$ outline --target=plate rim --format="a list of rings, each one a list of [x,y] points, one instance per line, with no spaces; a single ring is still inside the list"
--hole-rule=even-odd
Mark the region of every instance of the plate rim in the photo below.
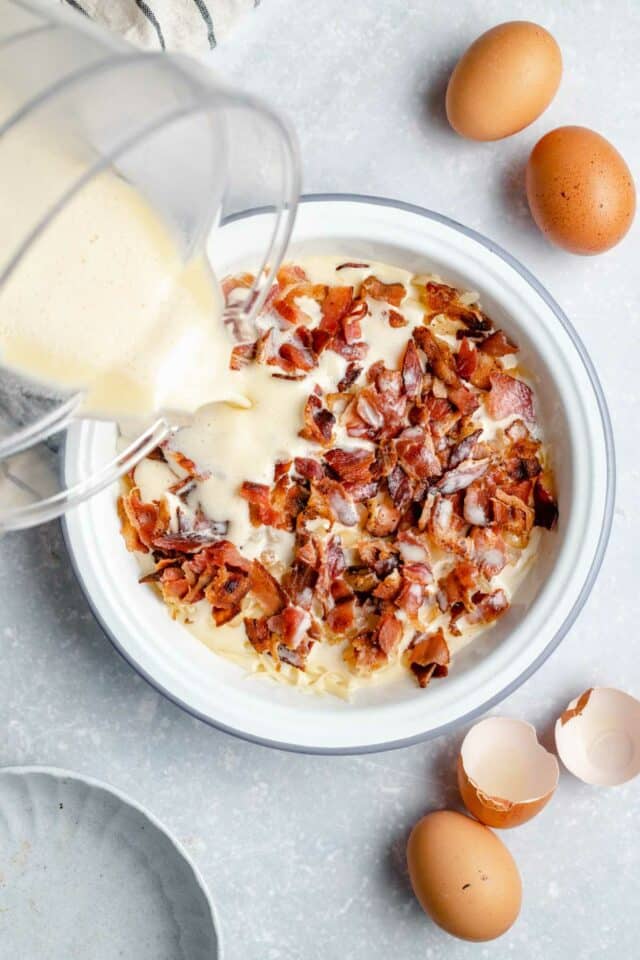
[[[71,780],[84,785],[92,789],[101,790],[113,796],[122,803],[139,813],[160,833],[167,839],[178,856],[185,862],[202,893],[207,904],[217,948],[216,960],[225,960],[219,913],[200,870],[191,856],[180,842],[155,814],[144,805],[119,788],[101,779],[80,772],[46,764],[2,764],[0,768],[0,783],[4,775],[24,777],[33,774],[45,775],[55,780]]]
[[[608,406],[596,369],[582,340],[572,323],[544,285],[512,254],[483,234],[449,217],[418,205],[394,199],[362,194],[340,193],[312,193],[301,196],[300,205],[343,202],[394,208],[437,222],[475,241],[502,260],[524,279],[543,300],[568,335],[585,370],[596,399],[606,455],[605,490],[601,528],[595,551],[584,581],[569,612],[545,647],[521,674],[482,703],[456,718],[430,730],[395,740],[344,746],[314,746],[275,740],[246,732],[214,719],[188,704],[150,675],[124,648],[96,608],[75,556],[66,516],[61,517],[63,536],[73,570],[95,619],[118,653],[150,686],[189,715],[216,729],[250,743],[283,751],[311,755],[363,755],[404,748],[439,737],[470,722],[486,713],[509,696],[530,678],[555,651],[577,619],[592,589],[601,567],[610,537],[614,513],[616,481],[616,462],[614,436]],[[226,217],[221,226],[268,212],[268,207],[253,207]],[[62,445],[61,467],[63,471],[66,458],[66,443]]]

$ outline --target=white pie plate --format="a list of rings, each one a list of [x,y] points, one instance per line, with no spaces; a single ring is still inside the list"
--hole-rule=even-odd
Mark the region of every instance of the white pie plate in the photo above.
[[[115,510],[116,489],[107,490],[69,513],[64,522],[71,559],[92,608],[108,636],[132,666],[154,686],[193,715],[238,736],[285,749],[332,753],[374,751],[408,744],[441,733],[484,712],[514,690],[536,670],[565,635],[588,596],[603,557],[610,528],[614,496],[614,451],[608,412],[594,368],[574,329],[552,298],[525,268],[486,238],[442,216],[398,202],[363,197],[324,195],[305,198],[300,206],[289,256],[329,252],[350,259],[387,261],[421,273],[431,271],[464,288],[478,290],[487,313],[520,345],[523,361],[535,380],[539,415],[553,453],[560,511],[558,530],[544,535],[539,559],[519,591],[507,616],[457,657],[449,677],[422,690],[411,684],[372,687],[349,704],[330,696],[320,697],[244,674],[239,667],[215,655],[170,618],[154,593],[137,585],[137,560],[124,549]],[[115,430],[110,425],[80,422],[68,434],[64,470],[68,485],[100,466],[114,450]],[[259,211],[250,211],[226,223],[216,241],[217,257],[224,249],[229,272],[252,263],[265,241],[270,219]]]
[[[45,767],[0,768],[0,940],[2,957],[24,960],[70,960],[75,957],[90,960],[219,960],[221,954],[213,908],[201,878],[184,851],[149,813],[108,785],[64,770]]]

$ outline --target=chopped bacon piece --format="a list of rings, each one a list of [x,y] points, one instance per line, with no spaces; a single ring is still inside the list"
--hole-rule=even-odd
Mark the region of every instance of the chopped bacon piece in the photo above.
[[[389,494],[382,491],[375,498],[370,500],[368,504],[368,516],[366,524],[366,528],[373,536],[380,537],[389,535],[396,530],[400,521],[401,515],[400,511],[395,507]]]
[[[365,482],[371,479],[371,469],[374,462],[374,454],[370,451],[364,449],[348,450],[333,447],[325,456],[325,460],[340,481],[345,481],[354,483]]]
[[[395,442],[398,460],[405,472],[411,477],[417,480],[427,480],[434,476],[439,476],[442,471],[442,466],[435,452],[432,435],[419,427],[407,427],[400,435]]]
[[[161,573],[158,580],[164,599],[169,602],[182,601],[190,591],[191,587],[189,582],[180,568],[174,567],[166,567]]]
[[[402,584],[402,580],[399,569],[395,569],[384,578],[381,582],[376,579],[374,588],[371,591],[372,595],[378,599],[387,601],[394,600],[399,594]]]
[[[270,526],[275,525],[277,519],[277,515],[271,504],[270,495],[270,488],[265,484],[255,483],[250,481],[246,481],[240,486],[239,495],[249,503],[249,514],[250,520],[253,526],[258,526],[263,525]]]
[[[421,688],[426,688],[432,678],[447,677],[450,660],[450,652],[441,627],[432,634],[416,633],[409,647],[405,653],[405,663],[414,674]]]
[[[454,288],[445,284],[433,281],[429,281],[425,285],[420,287],[420,301],[433,313],[441,313],[446,312],[447,308],[458,299],[458,291]]]
[[[193,602],[200,598],[200,589],[204,588],[204,598],[211,604],[213,616],[218,625],[229,621],[240,613],[242,601],[249,591],[251,586],[249,574],[244,570],[221,565],[216,570],[209,583],[205,584],[205,580],[210,574],[209,570],[203,571],[192,588],[189,602]],[[183,569],[187,568],[184,563]]]
[[[230,364],[230,369],[234,370],[238,370],[249,365],[249,363],[255,359],[257,350],[256,343],[245,343],[234,346],[231,353]]]
[[[362,563],[373,570],[379,579],[383,579],[399,566],[398,552],[392,543],[383,539],[375,540],[361,541],[358,546],[358,550]]]
[[[309,350],[292,342],[288,342],[281,345],[279,351],[279,355],[285,362],[285,369],[292,367],[295,369],[307,372],[313,369],[316,365],[315,359]]]
[[[269,619],[266,616],[261,618],[244,618],[244,624],[248,639],[257,652],[262,653],[272,652],[274,648],[274,644],[272,636],[267,624]]]
[[[439,548],[467,557],[472,553],[473,545],[465,535],[466,525],[464,520],[454,509],[454,498],[441,495],[437,495],[431,510],[427,526],[428,533]]]
[[[413,496],[413,486],[407,474],[401,466],[397,465],[391,472],[387,479],[388,488],[394,503],[398,509],[402,512],[409,506]]]
[[[342,337],[347,345],[354,345],[362,339],[362,330],[360,322],[368,312],[368,308],[366,302],[360,302],[355,309],[342,318],[341,325]]]
[[[350,312],[353,302],[353,286],[337,286],[329,288],[322,304],[322,319],[320,325],[320,329],[327,332],[332,337],[337,334],[341,326],[341,322]]]
[[[427,400],[423,408],[426,420],[430,425],[431,432],[438,437],[446,436],[456,425],[459,422],[461,415],[458,411],[454,409],[448,399],[440,398],[430,395]]]
[[[375,465],[372,471],[375,476],[380,477],[385,477],[389,475],[397,464],[397,453],[393,442],[383,441],[377,446],[376,453],[376,460]]]
[[[478,623],[489,624],[499,618],[510,607],[506,595],[501,588],[489,594],[478,593],[473,597],[474,605],[474,609],[469,613],[467,618],[469,623]]]
[[[384,283],[374,276],[371,275],[361,282],[360,297],[368,296],[372,299],[385,301],[396,307],[399,306],[406,295],[406,289],[402,283]]]
[[[356,503],[372,499],[377,495],[379,488],[379,480],[371,480],[366,482],[359,482],[355,483],[347,482],[343,483],[344,489]]]
[[[478,352],[474,344],[467,338],[463,338],[459,349],[455,356],[456,371],[461,378],[470,381],[478,365]]]
[[[497,525],[517,538],[521,547],[527,544],[529,535],[534,523],[534,511],[517,496],[507,493],[499,488],[494,495],[493,506],[494,519]]]
[[[508,339],[505,333],[501,330],[497,330],[483,341],[479,344],[479,350],[484,353],[496,358],[516,353],[518,352],[518,347]]]
[[[241,288],[247,289],[252,287],[255,282],[255,276],[248,273],[232,276],[224,278],[221,284],[223,295],[227,301],[230,294],[235,290]]]
[[[306,669],[306,661],[309,653],[313,645],[313,641],[307,641],[296,649],[292,650],[288,647],[282,644],[278,645],[276,653],[278,660],[303,671]]]
[[[546,486],[542,477],[538,477],[535,484],[533,492],[535,512],[535,525],[551,530],[556,526],[558,517],[558,507],[555,499]]]
[[[417,349],[413,340],[409,340],[405,349],[401,365],[402,379],[405,392],[407,396],[414,399],[420,395],[422,386],[423,369]]]
[[[506,545],[499,531],[493,527],[479,527],[473,529],[471,535],[474,551],[474,561],[485,576],[490,579],[500,573],[507,564],[507,550]]]
[[[307,610],[311,607],[316,586],[319,576],[317,568],[317,557],[312,563],[304,558],[302,550],[298,550],[293,562],[283,578],[283,587],[294,602]]]
[[[376,431],[381,430],[384,425],[384,416],[379,407],[379,398],[377,393],[369,388],[365,388],[359,392],[356,404],[356,408],[358,415],[364,422]]]
[[[126,547],[129,552],[137,552],[148,553],[148,548],[139,535],[137,520],[133,517],[127,508],[130,495],[119,497],[117,503],[117,510],[120,523],[121,533],[125,542]]]
[[[491,387],[486,403],[488,414],[497,421],[512,415],[517,415],[530,422],[535,421],[532,390],[522,381],[500,372],[493,372],[490,377]]]
[[[496,365],[492,357],[489,353],[480,352],[469,338],[464,338],[458,352],[455,357],[456,367],[459,376],[466,380],[479,389],[489,390],[491,386],[490,376],[496,369]]]
[[[354,625],[354,611],[355,603],[352,596],[342,600],[333,607],[326,616],[326,622],[330,629],[337,635],[344,635]]]
[[[310,299],[321,305],[327,295],[328,289],[325,285],[303,282],[290,287],[284,296],[273,301],[273,308],[288,325],[309,324],[313,319],[301,308],[297,301],[303,297]]]
[[[430,567],[423,563],[405,563],[401,569],[402,588],[393,602],[411,618],[416,617],[424,601],[427,587],[434,580]]]
[[[525,423],[521,420],[515,420],[505,429],[505,434],[514,445],[519,444],[524,441],[528,441],[532,438]],[[536,443],[536,451],[539,445]]]
[[[255,560],[251,563],[250,574],[250,581],[251,591],[267,616],[271,616],[281,611],[287,600],[285,592],[278,582],[259,561]]]
[[[352,499],[341,484],[328,477],[325,477],[319,481],[313,483],[313,492],[325,500],[332,520],[337,521],[346,526],[354,526],[358,520],[358,514]]]
[[[345,661],[353,666],[357,671],[366,675],[383,666],[388,662],[387,656],[377,643],[373,631],[367,631],[356,636],[345,651],[344,656]]]
[[[277,363],[277,349],[275,340],[275,336],[273,328],[269,328],[266,332],[259,337],[256,343],[256,362],[262,364],[273,364]]]
[[[409,322],[403,314],[395,310],[390,309],[388,313],[388,319],[389,325],[393,328],[401,328],[407,326]]]
[[[324,468],[320,462],[311,458],[304,458],[296,457],[294,461],[294,467],[297,474],[306,479],[311,480],[320,480],[325,474]]]
[[[120,498],[118,508],[122,525],[123,534],[129,550],[140,550],[140,552],[148,552],[153,546],[154,539],[164,533],[167,528],[167,518],[162,516],[158,502],[146,503],[141,501],[138,488],[134,487],[126,496]]]
[[[345,573],[345,580],[354,593],[373,593],[376,597],[378,594],[374,592],[376,591],[380,583],[375,573],[367,567],[349,567]],[[398,575],[398,586],[399,584],[399,573]]]
[[[484,482],[474,481],[467,489],[465,495],[463,512],[465,520],[470,524],[477,526],[486,526],[493,520],[492,499],[494,488],[490,485]]]
[[[311,617],[307,611],[296,606],[287,605],[280,612],[269,617],[267,624],[270,631],[278,636],[279,642],[290,649],[295,650],[303,644],[307,636],[308,630],[311,624]]]
[[[465,416],[474,412],[479,407],[479,401],[473,391],[461,384],[456,387],[449,387],[447,390],[447,397],[456,408]]]
[[[336,418],[330,411],[323,407],[320,397],[313,393],[307,399],[304,410],[304,427],[300,432],[300,436],[307,440],[314,441],[325,446],[331,441]]]
[[[286,287],[293,284],[297,284],[308,280],[307,274],[300,266],[292,264],[283,264],[277,272],[277,282],[282,287]]]
[[[376,641],[381,650],[388,656],[396,650],[402,638],[402,625],[391,610],[382,615],[377,627],[376,634]]]
[[[337,386],[339,392],[346,392],[356,381],[359,377],[362,371],[362,368],[357,366],[355,363],[351,362],[347,366],[344,377],[339,382]]]
[[[451,451],[449,456],[449,460],[448,464],[450,468],[456,467],[465,460],[473,456],[475,449],[482,434],[482,429],[477,429],[459,441]]]
[[[161,534],[153,538],[152,546],[155,553],[171,553],[175,552],[189,554],[199,551],[215,542],[226,535],[228,528],[228,522],[215,523],[217,522],[204,521],[201,526],[196,525],[190,530],[186,530],[175,534],[171,533]]]
[[[165,457],[174,464],[178,466],[187,476],[202,479],[205,475],[198,472],[196,465],[193,460],[185,455],[181,452],[165,445]]]
[[[446,385],[454,388],[461,386],[455,368],[454,357],[448,344],[434,335],[427,327],[416,327],[413,332],[413,337],[420,349],[424,352],[431,367],[439,379]]]
[[[453,468],[448,470],[443,476],[434,486],[443,494],[451,494],[467,488],[471,483],[479,479],[486,471],[490,463],[489,459],[468,459],[463,461]]]
[[[368,346],[366,342],[362,341],[348,343],[341,332],[332,338],[331,345],[331,349],[336,353],[343,357],[347,362],[361,361],[365,358],[368,351]]]
[[[460,607],[459,613],[473,609],[472,595],[477,591],[479,571],[476,565],[467,561],[461,561],[440,581],[440,585],[446,597],[449,608],[453,609]]]

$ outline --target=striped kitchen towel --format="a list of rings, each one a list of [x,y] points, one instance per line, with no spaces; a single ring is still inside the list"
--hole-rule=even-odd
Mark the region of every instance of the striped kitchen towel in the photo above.
[[[181,50],[187,52],[194,52],[214,48],[219,40],[225,36],[240,16],[248,9],[258,6],[261,0],[60,0],[64,3],[118,33],[137,46],[149,49]]]

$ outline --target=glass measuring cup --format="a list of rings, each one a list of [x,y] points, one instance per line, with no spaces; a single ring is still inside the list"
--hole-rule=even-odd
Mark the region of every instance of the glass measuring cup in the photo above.
[[[201,65],[181,55],[140,53],[72,12],[45,9],[33,0],[6,0],[0,27],[0,305],[12,277],[78,196],[108,169],[136,189],[170,231],[185,264],[201,251],[220,222],[238,210],[256,206],[270,208],[273,224],[269,243],[257,262],[242,265],[256,277],[241,297],[234,297],[233,326],[248,328],[264,300],[288,243],[300,190],[296,144],[287,126],[262,102],[224,87]],[[54,393],[51,388],[0,366],[0,531],[23,528],[51,519],[108,485],[131,468],[170,433],[172,423],[162,415],[140,432],[116,458],[89,472],[71,489],[60,488],[55,455],[68,425],[83,412],[81,393]],[[60,149],[73,151],[74,164],[52,177],[52,160]],[[64,259],[73,278],[82,267],[72,241]],[[208,256],[215,271],[215,241]]]

